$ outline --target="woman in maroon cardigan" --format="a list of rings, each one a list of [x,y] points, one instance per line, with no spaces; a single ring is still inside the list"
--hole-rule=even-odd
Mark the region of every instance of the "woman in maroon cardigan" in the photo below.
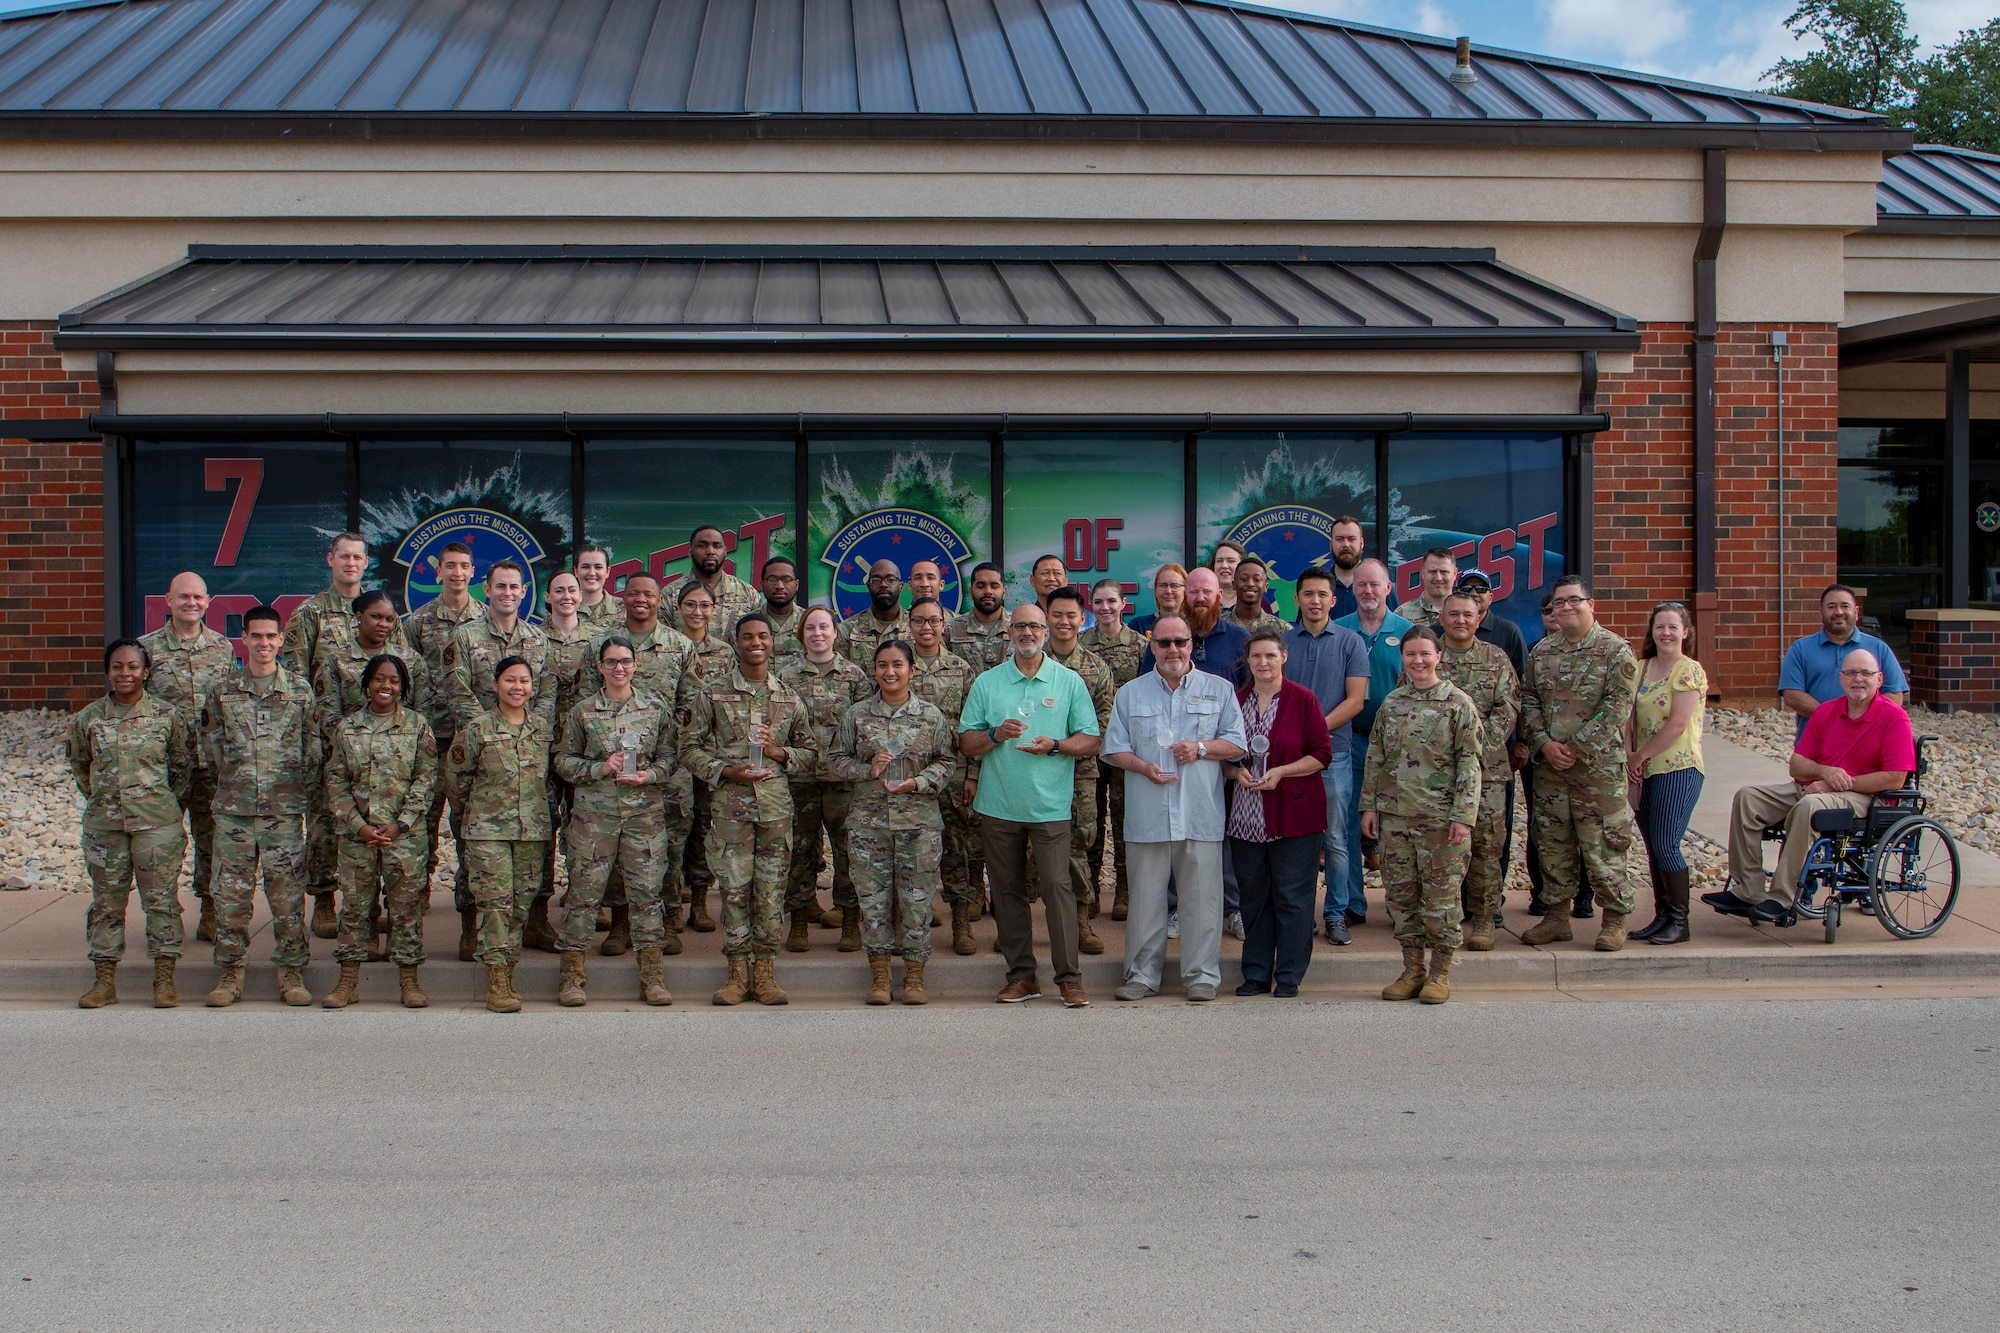
[[[1327,825],[1325,789],[1318,775],[1331,759],[1329,730],[1316,698],[1309,689],[1283,678],[1287,653],[1281,632],[1269,626],[1252,631],[1244,654],[1251,683],[1238,692],[1251,754],[1240,765],[1224,765],[1224,773],[1235,785],[1227,831],[1245,925],[1240,997],[1274,991],[1279,998],[1295,997],[1312,954],[1315,883],[1322,837]]]

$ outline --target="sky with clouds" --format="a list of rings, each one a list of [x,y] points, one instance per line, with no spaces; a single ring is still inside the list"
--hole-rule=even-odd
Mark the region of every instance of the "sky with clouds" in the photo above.
[[[1448,37],[1470,35],[1473,43],[1657,73],[1738,88],[1754,88],[1774,62],[1803,49],[1782,26],[1794,0],[1288,0],[1269,5]],[[1905,0],[1912,26],[1927,47],[1936,47],[2000,14],[2000,0]],[[0,13],[42,6],[47,0],[0,0]]]

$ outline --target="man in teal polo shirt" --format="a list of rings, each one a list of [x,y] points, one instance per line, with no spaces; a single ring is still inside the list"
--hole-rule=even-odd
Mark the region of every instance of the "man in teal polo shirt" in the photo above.
[[[1336,918],[1331,901],[1323,909],[1328,920],[1341,919],[1350,929],[1366,920],[1363,868],[1372,868],[1377,854],[1373,842],[1362,837],[1359,830],[1359,794],[1373,720],[1382,701],[1394,689],[1402,668],[1401,649],[1402,634],[1412,626],[1410,621],[1389,609],[1390,575],[1384,562],[1371,558],[1360,561],[1354,568],[1352,588],[1359,610],[1332,623],[1358,633],[1369,649],[1370,682],[1365,704],[1352,723],[1351,755],[1353,778],[1347,827],[1350,838],[1346,902],[1341,905],[1345,917]]]
[[[962,709],[959,744],[962,753],[982,762],[973,809],[980,817],[990,896],[1009,981],[995,998],[1004,1004],[1039,998],[1026,879],[1027,858],[1032,850],[1043,886],[1068,883],[1075,761],[1096,755],[1100,742],[1093,703],[1080,676],[1045,656],[1046,615],[1037,603],[1015,608],[1008,628],[1013,655],[975,679]],[[1075,895],[1046,891],[1042,896],[1056,984],[1067,1008],[1085,1007],[1090,1003],[1080,979]]]

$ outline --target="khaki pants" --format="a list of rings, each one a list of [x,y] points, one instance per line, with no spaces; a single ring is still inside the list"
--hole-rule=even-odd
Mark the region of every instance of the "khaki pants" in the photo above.
[[[1038,971],[1033,949],[1032,911],[1027,889],[1027,864],[1032,855],[1042,885],[1063,886],[1069,874],[1071,822],[1023,823],[981,815],[980,830],[1001,952],[1007,964],[1007,980],[1033,979]],[[1077,898],[1054,887],[1040,894],[1050,942],[1052,968],[1056,982],[1081,980],[1078,958]]]
[[[1769,899],[1789,908],[1796,904],[1800,875],[1808,853],[1817,836],[1810,825],[1813,814],[1821,810],[1848,809],[1865,816],[1873,797],[1859,793],[1805,793],[1796,783],[1788,782],[1750,786],[1739,789],[1733,800],[1729,868],[1732,893],[1752,904]],[[1762,829],[1783,820],[1786,836],[1774,875],[1767,885],[1762,872]]]

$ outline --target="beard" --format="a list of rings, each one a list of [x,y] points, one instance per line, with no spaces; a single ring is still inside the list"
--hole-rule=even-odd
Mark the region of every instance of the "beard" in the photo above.
[[[886,620],[893,618],[896,614],[900,595],[900,591],[886,596],[878,594],[872,598],[872,607],[877,619]]]
[[[794,598],[789,594],[782,594],[773,595],[766,592],[765,599],[768,608],[781,614],[785,613],[794,604]]]
[[[1204,639],[1215,630],[1221,619],[1221,607],[1205,605],[1183,607],[1182,616],[1188,621],[1192,634],[1197,640]]]
[[[1332,562],[1340,570],[1344,572],[1351,572],[1358,564],[1362,557],[1359,552],[1344,555],[1337,552],[1332,555]]]
[[[979,614],[983,617],[989,618],[1000,608],[1002,601],[1002,594],[985,593],[987,594],[974,594],[973,599],[974,606]]]
[[[712,581],[722,570],[722,557],[715,557],[705,560],[699,557],[692,557],[691,563],[694,570],[703,581]]]

